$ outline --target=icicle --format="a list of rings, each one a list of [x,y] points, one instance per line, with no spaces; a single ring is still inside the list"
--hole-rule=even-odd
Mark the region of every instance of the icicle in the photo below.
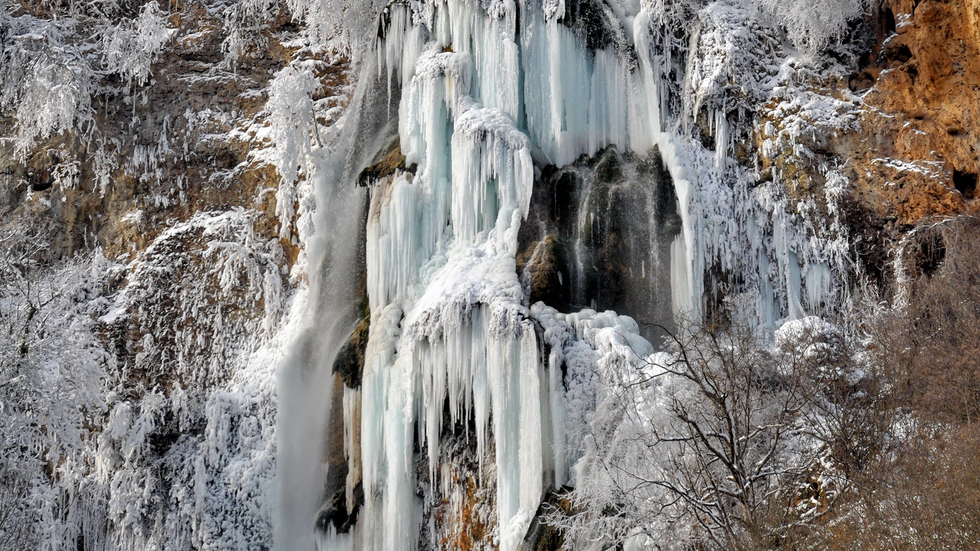
[[[452,219],[457,238],[464,243],[472,242],[477,234],[494,228],[510,255],[516,254],[517,232],[521,220],[527,215],[533,182],[533,166],[530,155],[529,139],[515,127],[512,119],[504,113],[494,108],[481,108],[469,103],[469,108],[457,119],[452,141],[453,159],[453,194]]]
[[[726,165],[730,147],[729,138],[729,125],[724,111],[720,109],[714,112],[714,127],[715,149],[715,168],[720,171],[723,171]]]

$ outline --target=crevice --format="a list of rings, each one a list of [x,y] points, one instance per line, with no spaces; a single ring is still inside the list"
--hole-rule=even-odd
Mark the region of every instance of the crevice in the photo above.
[[[952,178],[955,189],[961,193],[965,199],[970,200],[975,199],[976,193],[977,181],[978,177],[977,173],[973,173],[956,170],[955,169]]]

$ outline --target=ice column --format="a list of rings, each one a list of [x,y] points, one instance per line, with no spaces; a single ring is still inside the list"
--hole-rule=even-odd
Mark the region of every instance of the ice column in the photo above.
[[[505,2],[489,5],[487,11],[474,3],[450,2],[410,17],[407,8],[394,6],[389,14],[388,38],[380,45],[388,63],[389,77],[404,83],[399,114],[399,136],[407,164],[418,166],[414,174],[399,173],[375,186],[368,224],[368,282],[372,319],[362,390],[361,435],[365,505],[361,533],[363,549],[401,551],[417,542],[421,509],[416,494],[416,461],[412,448],[417,441],[427,460],[430,481],[436,481],[446,404],[451,422],[475,422],[478,457],[485,458],[492,432],[497,476],[497,513],[501,550],[516,549],[542,497],[546,466],[554,463],[543,443],[551,441],[549,420],[542,413],[542,396],[550,390],[515,268],[517,232],[528,210],[534,171],[529,137],[519,129],[518,47],[513,38],[515,7]],[[413,18],[429,22],[429,41],[421,49],[414,45],[422,33]],[[393,39],[407,41],[402,45],[390,45]]]

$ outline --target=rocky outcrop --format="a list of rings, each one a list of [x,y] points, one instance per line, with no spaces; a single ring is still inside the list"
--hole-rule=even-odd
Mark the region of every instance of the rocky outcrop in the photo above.
[[[854,24],[844,43],[827,50],[841,63],[828,65],[822,74],[793,65],[798,83],[777,90],[767,104],[759,108],[753,139],[762,181],[780,180],[801,217],[814,217],[812,225],[819,228],[833,211],[841,216],[862,272],[877,283],[888,283],[889,243],[897,241],[912,226],[931,217],[977,212],[976,184],[980,166],[980,111],[980,44],[975,23],[977,11],[974,1],[887,1],[863,21]],[[837,178],[836,183],[828,185],[828,178]],[[785,89],[797,89],[786,97]]]
[[[274,387],[248,388],[235,377],[248,355],[275,336],[289,293],[303,282],[304,239],[310,235],[308,216],[314,206],[302,170],[285,180],[269,136],[278,119],[269,111],[270,85],[287,67],[306,67],[314,77],[311,112],[294,133],[314,141],[343,114],[350,90],[348,61],[308,42],[290,13],[277,7],[260,19],[200,0],[174,3],[166,21],[171,32],[142,79],[100,67],[91,72],[91,113],[85,127],[45,134],[23,151],[13,139],[0,140],[0,226],[28,223],[46,242],[46,263],[93,254],[111,276],[97,297],[81,296],[105,352],[107,397],[90,435],[110,461],[99,467],[106,480],[123,471],[128,478],[105,491],[118,503],[136,501],[137,513],[116,510],[106,524],[140,543],[165,536],[164,524],[195,518],[194,545],[221,534],[229,517],[255,547],[268,547],[271,530],[268,510],[242,512],[274,469]],[[886,282],[890,243],[925,218],[979,210],[980,135],[980,0],[889,0],[838,43],[808,60],[790,60],[788,42],[742,3],[689,4],[651,27],[651,38],[664,56],[663,106],[701,157],[690,165],[725,186],[745,185],[743,198],[778,187],[772,202],[785,200],[797,222],[820,239],[842,237],[875,281]],[[520,229],[516,267],[529,305],[541,301],[564,312],[611,309],[634,318],[647,338],[659,336],[656,324],[671,319],[671,247],[682,230],[678,199],[658,150],[636,155],[620,143],[563,167],[538,165],[529,214]],[[416,493],[424,504],[423,548],[493,549],[495,474],[466,437],[472,427],[448,423],[439,456],[456,458],[434,467],[416,459]],[[371,316],[363,306],[359,322],[332,364],[330,418],[322,465],[328,478],[317,523],[321,531],[351,532],[365,499],[360,474],[360,388]],[[632,47],[606,4],[591,1],[562,3],[562,23],[591,49]],[[382,204],[398,171],[412,172],[396,138],[380,150],[356,179]],[[737,258],[728,267],[708,266],[693,278],[729,283],[739,279]],[[51,17],[51,5],[20,1],[13,16]],[[536,523],[535,549],[557,548],[562,536]],[[241,492],[232,462],[260,449],[235,465],[258,465]],[[0,137],[17,134],[16,112],[0,112]],[[731,296],[712,287],[707,302],[720,303]],[[113,15],[115,22],[133,18],[139,5]],[[398,90],[389,90],[388,113],[397,103]],[[735,234],[705,232],[707,242]],[[779,209],[752,212],[761,219]],[[826,229],[831,218],[847,225]]]
[[[887,3],[882,18],[882,42],[870,56],[871,63],[864,71],[875,80],[873,86],[864,92],[865,112],[862,117],[860,134],[841,140],[848,146],[858,198],[870,209],[885,217],[896,217],[901,224],[910,224],[929,216],[976,211],[976,187],[980,164],[980,45],[976,21],[978,12],[975,1],[897,1]]]
[[[276,390],[273,353],[291,295],[304,279],[302,242],[312,201],[303,181],[284,181],[269,132],[277,121],[270,107],[270,86],[285,67],[301,66],[314,76],[313,116],[321,129],[332,126],[347,100],[347,61],[309,44],[288,12],[275,5],[268,13],[237,13],[236,6],[193,0],[154,10],[151,1],[91,8],[74,3],[12,2],[0,9],[0,89],[17,48],[43,52],[32,60],[39,63],[63,52],[85,98],[71,128],[58,127],[24,147],[18,110],[0,102],[0,229],[20,228],[43,243],[45,269],[107,272],[104,287],[68,297],[86,317],[78,327],[92,328],[99,365],[99,388],[75,387],[74,392],[90,396],[100,408],[68,442],[89,463],[63,464],[61,475],[48,468],[47,495],[78,492],[80,483],[87,495],[65,506],[56,501],[30,505],[46,514],[56,514],[69,532],[97,519],[70,548],[93,549],[110,540],[125,548],[217,549],[270,548],[272,535],[270,479],[275,475]],[[146,60],[145,79],[108,65],[102,51],[113,29],[129,32],[145,11],[162,14],[165,38]],[[24,33],[24,27],[55,19],[63,24],[51,32]],[[364,352],[354,344],[350,362]]]
[[[257,29],[235,58],[228,57],[229,23],[205,2],[186,2],[168,17],[174,33],[150,68],[149,80],[143,84],[124,80],[112,73],[93,84],[93,127],[85,132],[66,132],[43,139],[24,152],[15,152],[14,140],[0,141],[0,213],[56,221],[57,233],[51,238],[64,257],[99,245],[110,259],[141,251],[174,220],[187,220],[197,212],[242,207],[260,212],[255,229],[271,238],[280,233],[275,201],[280,179],[274,165],[255,152],[270,146],[261,129],[268,124],[266,108],[268,83],[288,63],[312,63],[321,77],[321,87],[313,101],[339,96],[346,83],[344,63],[330,63],[293,43],[298,30],[284,11]],[[296,260],[296,229],[282,243],[291,262]],[[0,118],[0,135],[15,135],[16,118]]]

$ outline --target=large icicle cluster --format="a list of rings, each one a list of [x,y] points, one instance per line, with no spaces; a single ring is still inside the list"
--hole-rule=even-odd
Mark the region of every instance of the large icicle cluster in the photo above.
[[[583,378],[592,362],[591,347],[569,336],[574,324],[546,309],[541,320],[528,308],[515,268],[518,230],[528,211],[535,170],[533,161],[561,165],[613,143],[649,148],[659,124],[646,98],[650,74],[631,68],[630,58],[615,47],[593,53],[568,28],[537,6],[523,6],[518,30],[517,6],[510,2],[478,3],[452,1],[410,9],[407,5],[393,4],[383,17],[384,37],[377,48],[391,87],[402,85],[398,132],[407,164],[417,166],[415,173],[402,172],[376,185],[367,228],[368,284],[372,321],[362,388],[361,435],[365,505],[360,531],[364,549],[401,550],[419,537],[422,505],[416,496],[414,442],[422,448],[432,481],[445,457],[439,457],[444,421],[474,426],[478,458],[496,464],[497,545],[504,551],[517,549],[548,485],[567,483],[574,453],[566,441],[564,364],[578,366]],[[542,360],[538,331],[547,318],[552,357]],[[589,406],[578,399],[579,420]],[[635,322],[608,313],[622,325]]]
[[[368,224],[368,290],[373,318],[362,389],[361,443],[366,504],[362,529],[365,549],[404,549],[407,541],[416,541],[421,517],[415,493],[413,445],[417,437],[427,455],[431,481],[443,458],[438,456],[444,405],[448,402],[450,422],[475,421],[478,455],[483,461],[492,429],[498,477],[496,502],[501,549],[515,549],[541,500],[546,449],[542,441],[543,368],[538,359],[538,343],[515,271],[518,228],[528,209],[533,178],[530,139],[517,128],[516,44],[507,42],[506,28],[513,28],[513,8],[491,18],[477,8],[452,3],[436,14],[439,39],[425,46],[410,43],[422,40],[418,28],[398,28],[410,17],[405,7],[393,7],[389,35],[412,37],[400,44],[405,58],[418,53],[413,72],[398,71],[406,79],[400,111],[400,136],[407,162],[418,166],[416,174],[401,174],[376,191]],[[481,44],[478,56],[462,48],[469,43]],[[387,65],[391,71],[406,60],[392,56]]]
[[[653,351],[632,319],[611,312],[564,314],[540,303],[530,308],[515,269],[518,234],[540,166],[563,166],[610,145],[644,156],[656,147],[671,175],[683,228],[671,245],[672,312],[700,316],[708,268],[719,263],[724,273],[745,274],[762,323],[804,315],[805,305],[820,305],[833,286],[827,254],[813,253],[802,263],[808,245],[778,197],[750,192],[751,174],[729,166],[729,126],[722,96],[709,126],[719,145],[710,152],[683,135],[690,124],[667,112],[666,55],[656,41],[659,16],[635,4],[599,5],[606,43],[594,44],[575,31],[564,6],[531,1],[392,3],[381,16],[376,61],[391,94],[401,87],[397,132],[408,169],[375,181],[367,227],[367,287],[372,317],[362,387],[345,395],[345,405],[360,396],[360,455],[365,504],[355,535],[326,536],[323,545],[395,551],[417,543],[424,519],[418,486],[425,469],[433,487],[444,461],[442,439],[457,424],[474,429],[478,460],[494,462],[496,477],[496,544],[504,551],[518,548],[547,487],[575,482],[574,465],[588,445],[583,437],[602,385],[593,379],[615,377],[616,367],[640,360]],[[731,49],[716,48],[722,57],[699,64],[705,73],[720,74],[732,67]],[[696,93],[707,97],[716,91],[705,83]],[[355,421],[354,408],[345,406],[347,423]],[[357,447],[348,428],[347,453]],[[681,117],[698,117],[700,103]],[[357,479],[348,476],[348,502]]]

